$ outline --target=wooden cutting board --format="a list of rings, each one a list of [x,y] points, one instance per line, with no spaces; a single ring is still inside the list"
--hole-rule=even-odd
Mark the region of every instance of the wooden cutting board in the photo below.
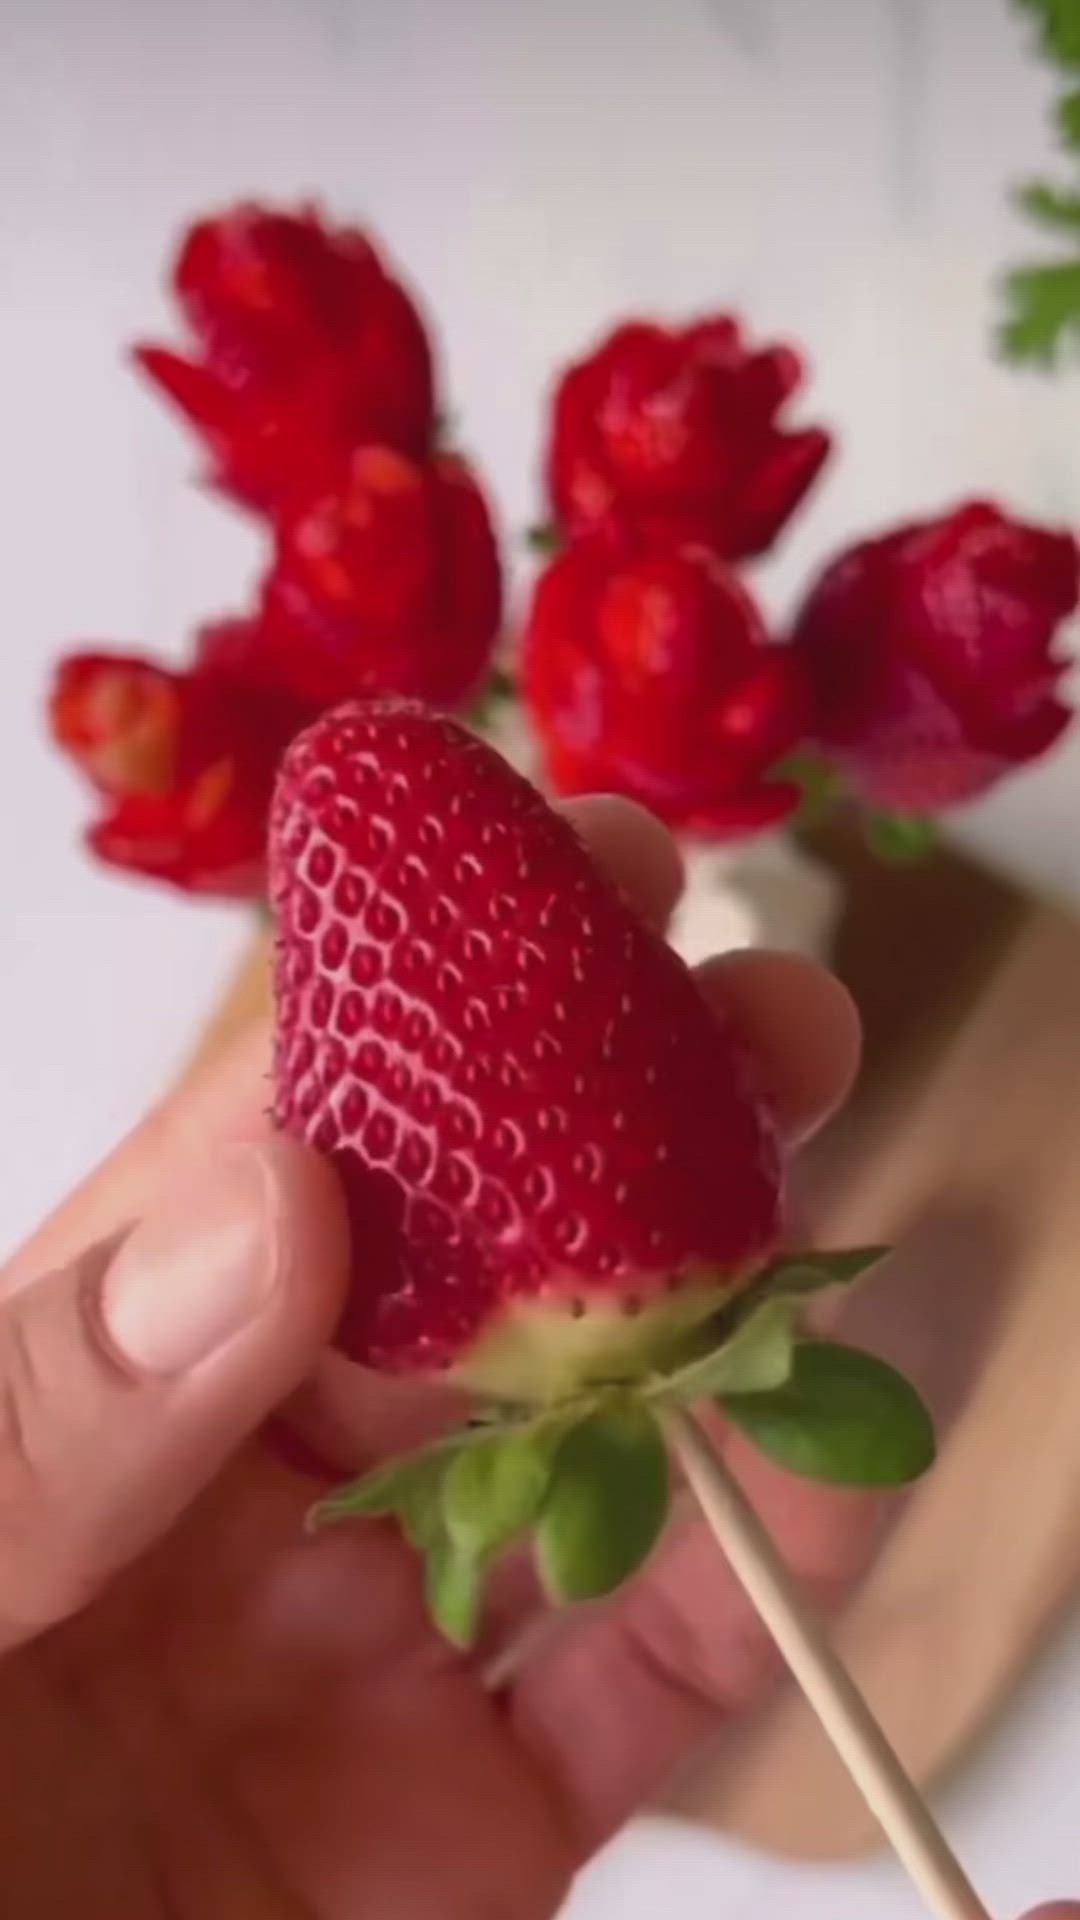
[[[1080,1570],[1080,928],[1065,914],[1031,902],[962,860],[943,855],[921,870],[886,873],[841,834],[814,844],[845,881],[847,902],[834,959],[859,1000],[867,1030],[867,1063],[856,1099],[805,1161],[800,1199],[825,1244],[890,1239],[899,1249],[881,1279],[844,1308],[844,1331],[904,1365],[936,1408],[942,1440],[939,1464],[927,1481],[895,1509],[875,1567],[837,1625],[842,1652],[921,1785],[957,1763],[1000,1707],[1076,1589]],[[784,1686],[764,1710],[731,1726],[673,1799],[673,1808],[788,1856],[830,1860],[877,1847],[878,1833],[794,1689]],[[269,1003],[265,940],[254,940],[197,1051],[194,1067]]]
[[[889,1239],[900,1252],[840,1318],[846,1333],[900,1363],[919,1382],[937,1413],[942,1452],[933,1474],[896,1509],[876,1564],[837,1626],[839,1648],[918,1782],[925,1787],[958,1763],[1003,1704],[1080,1582],[1080,929],[1066,914],[1031,903],[959,861],[942,859],[927,874],[881,876],[850,848],[833,848],[854,886],[836,961],[865,1008],[869,1029],[866,1073],[853,1107],[808,1159],[806,1198],[825,1242]],[[763,1711],[729,1729],[678,1795],[678,1808],[764,1848],[803,1859],[845,1858],[879,1847],[879,1833],[795,1689],[786,1684]]]

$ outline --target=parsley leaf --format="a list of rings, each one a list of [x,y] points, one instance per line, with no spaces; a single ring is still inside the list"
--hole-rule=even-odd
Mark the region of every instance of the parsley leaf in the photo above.
[[[1015,199],[1019,209],[1038,223],[1051,229],[1076,234],[1080,229],[1080,193],[1056,187],[1041,181],[1033,181],[1018,189]]]
[[[1016,0],[1021,10],[1032,16],[1038,24],[1043,54],[1052,63],[1067,70],[1080,70],[1080,5],[1077,0]]]
[[[1080,343],[1069,336],[1080,335],[1080,260],[1018,268],[1009,274],[1005,282],[1007,312],[998,337],[1005,354],[1015,360],[1051,368],[1067,345]]]
[[[1080,87],[1069,91],[1059,100],[1055,109],[1055,120],[1059,136],[1066,149],[1080,149]]]
[[[998,344],[1005,358],[1051,370],[1070,348],[1080,346],[1080,187],[1035,180],[1021,187],[1014,196],[1019,209],[1041,229],[1063,237],[1070,249],[1064,258],[1022,265],[1012,270],[1004,280],[1004,317],[998,332]],[[1080,158],[1080,90],[1073,77],[1080,72],[1080,0],[1016,0],[1017,7],[1037,24],[1041,57],[1072,81],[1056,103],[1055,118],[1058,135],[1070,157]]]

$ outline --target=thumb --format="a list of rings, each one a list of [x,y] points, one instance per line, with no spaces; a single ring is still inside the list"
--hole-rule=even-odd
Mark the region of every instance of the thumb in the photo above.
[[[301,1382],[329,1337],[340,1308],[347,1261],[347,1234],[340,1191],[329,1167],[305,1149],[279,1141],[220,1149],[201,1175],[172,1195],[119,1243],[100,1246],[0,1302],[0,1652],[75,1611],[118,1569],[164,1532],[267,1413]]]

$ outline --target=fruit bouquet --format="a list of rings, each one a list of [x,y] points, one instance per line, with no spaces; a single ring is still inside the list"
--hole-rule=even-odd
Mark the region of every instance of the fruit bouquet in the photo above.
[[[287,741],[341,699],[391,693],[462,715],[554,794],[612,790],[641,801],[681,835],[694,889],[752,849],[786,847],[830,810],[853,812],[883,855],[905,858],[924,850],[940,816],[1051,749],[1069,723],[1058,637],[1078,598],[1077,548],[1071,533],[1029,525],[994,502],[974,499],[862,539],[828,562],[781,627],[766,618],[748,569],[772,548],[829,461],[830,433],[788,421],[805,369],[791,345],[756,346],[729,312],[674,326],[625,320],[556,380],[545,429],[543,518],[530,534],[538,565],[523,593],[508,593],[509,561],[526,543],[499,542],[487,489],[455,445],[440,398],[431,338],[414,301],[365,234],[317,213],[245,204],[197,222],[181,241],[172,283],[188,337],[182,348],[139,344],[135,363],[181,415],[201,447],[206,482],[265,529],[267,562],[251,606],[202,626],[179,665],[98,646],[62,660],[49,703],[54,737],[87,778],[96,802],[87,842],[111,866],[194,893],[264,901],[266,820],[275,769]],[[706,933],[746,938],[743,923],[712,919]]]
[[[413,302],[363,233],[248,204],[191,228],[173,276],[190,337],[186,350],[140,345],[136,361],[197,433],[212,486],[265,524],[269,558],[254,605],[199,630],[181,667],[95,649],[62,660],[50,696],[52,730],[96,793],[89,845],[104,862],[187,891],[251,901],[273,929],[274,1124],[331,1157],[349,1204],[358,1272],[338,1344],[366,1369],[447,1382],[469,1398],[459,1427],[314,1502],[314,1527],[365,1517],[398,1525],[419,1553],[433,1621],[463,1647],[481,1631],[486,1578],[525,1543],[551,1602],[600,1601],[639,1568],[665,1524],[676,1461],[929,1899],[943,1917],[982,1911],[817,1631],[708,1439],[716,1410],[784,1468],[848,1485],[901,1486],[930,1466],[934,1436],[915,1390],[878,1358],[807,1333],[803,1310],[817,1290],[854,1282],[883,1249],[798,1253],[785,1249],[784,1165],[767,1089],[737,1032],[710,1011],[686,962],[597,871],[554,797],[611,790],[647,805],[692,847],[739,840],[844,807],[884,852],[905,857],[924,846],[938,816],[1049,749],[1069,724],[1057,636],[1078,601],[1077,543],[980,500],[861,541],[827,565],[781,634],[771,632],[744,572],[775,540],[829,456],[829,435],[785,420],[803,368],[791,347],[755,348],[726,313],[679,328],[628,321],[561,378],[552,405],[537,578],[510,615],[493,517],[481,481],[447,439],[428,337]]]

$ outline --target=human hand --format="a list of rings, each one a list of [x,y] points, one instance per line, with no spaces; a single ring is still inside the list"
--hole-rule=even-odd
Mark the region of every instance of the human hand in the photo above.
[[[771,1648],[722,1562],[695,1524],[674,1528],[644,1575],[602,1609],[565,1617],[497,1694],[484,1687],[481,1672],[518,1634],[536,1599],[526,1579],[506,1583],[478,1659],[461,1658],[430,1633],[411,1557],[388,1528],[341,1529],[313,1544],[300,1531],[313,1486],[248,1438],[289,1393],[293,1426],[349,1472],[438,1419],[443,1402],[427,1391],[366,1376],[324,1349],[340,1307],[347,1257],[339,1197],[330,1171],[308,1152],[269,1136],[262,1117],[268,1037],[256,1032],[188,1092],[152,1116],[12,1262],[0,1282],[0,1696],[0,1908],[9,1920],[76,1914],[82,1919],[336,1920],[361,1908],[383,1920],[548,1919],[575,1869],[727,1711],[750,1700],[774,1670]],[[843,991],[800,961],[734,956],[702,969],[702,992],[743,1026],[773,1084],[779,1118],[793,1141],[814,1127],[847,1088],[858,1052],[854,1018]],[[871,1498],[791,1480],[731,1440],[732,1458],[796,1570],[823,1600],[844,1588],[869,1550]],[[577,812],[594,850],[654,921],[664,921],[678,888],[674,850],[653,823],[614,802],[587,802]]]

